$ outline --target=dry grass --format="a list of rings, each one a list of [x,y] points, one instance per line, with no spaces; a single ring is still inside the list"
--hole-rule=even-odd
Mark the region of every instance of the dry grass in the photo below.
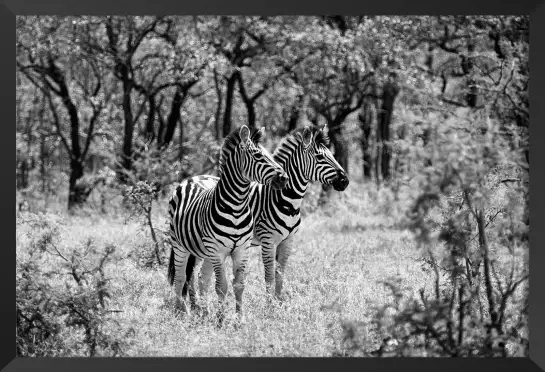
[[[122,311],[114,315],[125,331],[129,331],[128,346],[124,349],[126,356],[330,356],[337,347],[342,334],[339,319],[353,319],[371,323],[372,305],[386,303],[389,295],[380,282],[391,277],[401,278],[405,284],[414,288],[426,287],[429,277],[420,268],[417,249],[411,234],[396,227],[400,214],[389,193],[375,191],[354,183],[344,194],[336,194],[328,205],[305,216],[301,230],[295,240],[295,249],[290,259],[285,277],[286,298],[283,302],[269,301],[265,296],[264,271],[258,250],[252,251],[244,296],[244,319],[240,325],[235,322],[234,299],[231,287],[228,297],[228,315],[223,328],[216,327],[213,316],[217,300],[215,292],[211,289],[203,301],[209,305],[212,315],[202,318],[195,315],[176,315],[174,311],[174,294],[166,279],[166,267],[146,267],[136,258],[148,251],[151,256],[153,245],[142,225],[135,221],[127,221],[122,217],[100,216],[88,212],[76,217],[66,217],[60,233],[58,246],[61,251],[92,237],[98,246],[115,245],[119,261],[106,267],[106,273],[111,279],[113,294],[109,307]],[[165,200],[156,209],[154,224],[161,229],[165,228],[166,204]],[[380,341],[370,328],[367,337],[369,349],[376,348]],[[19,252],[25,248],[24,227],[17,231]],[[231,264],[229,260],[228,279],[232,281]]]

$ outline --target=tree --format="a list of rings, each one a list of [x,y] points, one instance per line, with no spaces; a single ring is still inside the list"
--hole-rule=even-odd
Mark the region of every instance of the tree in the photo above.
[[[91,27],[87,18],[27,17],[19,17],[18,22],[17,47],[17,69],[35,86],[39,89],[47,100],[56,131],[68,155],[70,164],[69,190],[68,205],[69,209],[83,202],[90,192],[89,188],[77,182],[84,176],[84,166],[94,134],[96,124],[109,100],[110,91],[106,89],[105,74],[94,56],[81,49],[78,43],[84,29]],[[82,143],[82,117],[88,130]],[[70,126],[68,131],[63,125],[66,115]],[[62,106],[65,111],[61,111]]]
[[[383,84],[382,103],[381,108],[379,112],[377,125],[377,141],[381,143],[382,150],[380,155],[381,157],[381,173],[383,181],[388,181],[391,176],[390,166],[391,154],[392,151],[390,142],[391,122],[394,106],[394,102],[398,94],[400,89],[397,83],[397,76],[394,72],[390,72],[388,80]]]
[[[111,16],[106,19],[105,25],[107,38],[107,46],[97,48],[113,57],[113,69],[115,77],[121,81],[122,85],[122,104],[124,116],[124,130],[121,160],[121,166],[125,172],[130,172],[132,167],[132,150],[135,119],[133,115],[132,100],[132,92],[135,87],[133,61],[133,57],[142,42],[147,35],[154,31],[160,19],[156,17],[149,19],[143,19],[131,17],[115,17]],[[123,181],[128,180],[122,171],[119,178]]]
[[[376,78],[371,76],[366,87],[362,92],[364,97],[358,119],[362,132],[362,136],[360,141],[363,157],[363,175],[365,179],[371,179],[374,159],[372,152],[372,129],[377,127],[378,100],[378,88]]]
[[[208,46],[200,42],[194,29],[191,25],[189,17],[168,17],[163,19],[143,45],[135,57],[136,62],[135,71],[135,89],[144,96],[148,103],[148,111],[144,134],[145,138],[150,142],[156,139],[159,149],[169,145],[173,138],[176,127],[179,122],[181,127],[180,110],[185,102],[190,96],[190,92],[202,77],[205,69],[209,63]],[[170,101],[170,109],[165,122],[162,116],[161,104],[157,105],[157,96],[161,96],[160,102],[168,102],[168,97],[172,97]],[[163,124],[156,132],[155,125],[156,116]]]
[[[517,135],[527,139],[529,118],[528,91],[528,64],[527,60],[529,33],[529,18],[522,16],[464,16],[442,17],[408,17],[392,25],[392,36],[406,42],[413,57],[412,70],[411,74],[421,80],[426,79],[430,82],[430,103],[450,107],[482,108],[488,101],[493,103],[489,108],[494,118],[499,118],[501,123],[507,123],[514,120],[518,126]],[[525,154],[529,163],[529,154],[526,149]],[[421,96],[423,92],[414,92]]]
[[[355,48],[353,34],[345,36],[323,24],[316,23],[312,34],[307,35],[307,48],[316,50],[314,54],[305,60],[301,67],[295,69],[298,81],[301,81],[306,91],[309,95],[311,109],[324,118],[329,129],[328,133],[332,143],[335,157],[341,166],[346,170],[348,169],[348,148],[343,133],[343,124],[347,117],[361,107],[363,101],[362,86],[368,82],[372,74],[365,70],[364,56],[359,48]],[[315,116],[311,112],[310,117]]]
[[[238,84],[240,96],[247,112],[249,127],[256,127],[256,102],[275,82],[285,71],[285,67],[278,59],[277,51],[285,45],[286,40],[282,32],[283,23],[277,19],[271,19],[264,17],[221,17],[215,20],[205,19],[200,29],[206,30],[208,41],[223,58],[222,73],[226,88],[222,135],[226,136],[231,130],[231,120],[235,89]],[[245,81],[245,76],[251,76],[254,80],[252,85],[256,86],[255,92],[251,92]],[[216,88],[220,98],[220,92],[217,78],[220,72],[215,68]]]

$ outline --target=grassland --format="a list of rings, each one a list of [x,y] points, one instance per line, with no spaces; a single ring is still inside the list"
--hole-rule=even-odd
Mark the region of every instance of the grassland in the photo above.
[[[390,301],[389,293],[380,282],[392,277],[401,278],[404,284],[416,289],[428,286],[431,277],[422,271],[416,246],[411,233],[398,227],[403,206],[393,202],[391,193],[355,183],[343,194],[335,194],[329,205],[306,212],[285,277],[285,297],[283,301],[269,301],[265,295],[263,268],[258,250],[252,250],[244,298],[244,317],[241,323],[235,322],[234,297],[230,288],[227,320],[222,328],[217,327],[212,316],[204,317],[174,314],[174,291],[166,284],[166,266],[145,266],[143,257],[151,256],[153,246],[146,228],[136,220],[128,220],[122,215],[115,216],[84,213],[73,217],[61,216],[63,223],[57,239],[59,251],[64,252],[79,246],[90,237],[97,247],[115,246],[117,260],[104,269],[112,287],[109,308],[120,311],[113,314],[125,342],[124,356],[327,356],[342,353],[342,320],[357,320],[371,325],[372,307]],[[159,229],[166,229],[166,199],[155,207],[154,222]],[[376,348],[380,340],[370,326],[364,334],[368,351]],[[24,254],[26,230],[23,224],[17,231],[18,254]],[[212,288],[202,300],[214,313],[218,300]],[[309,207],[315,202],[316,192],[305,201]],[[55,265],[57,257],[52,257],[43,265]],[[231,263],[228,259],[228,280],[232,280]]]

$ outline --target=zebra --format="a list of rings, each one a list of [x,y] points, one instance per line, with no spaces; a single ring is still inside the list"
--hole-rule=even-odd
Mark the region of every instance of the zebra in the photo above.
[[[176,307],[186,310],[185,299],[187,292],[186,279],[191,281],[191,272],[185,272],[190,255],[209,262],[216,275],[216,291],[221,305],[225,299],[227,288],[224,263],[227,256],[231,256],[233,263],[234,280],[233,285],[236,301],[236,312],[242,314],[242,296],[244,288],[244,277],[252,235],[253,222],[254,218],[249,205],[250,186],[252,181],[268,185],[276,190],[286,186],[288,179],[284,170],[260,143],[264,133],[264,127],[260,130],[250,129],[244,125],[238,130],[231,132],[224,140],[220,158],[219,178],[214,186],[206,185],[206,176],[197,176],[184,180],[175,190],[169,202],[171,252],[168,269],[168,282],[175,287]],[[220,305],[219,323],[223,322],[222,307]],[[190,290],[191,307],[196,306]]]
[[[273,154],[273,159],[283,166],[288,175],[288,185],[281,190],[275,189],[268,185],[251,184],[250,202],[255,222],[254,227],[254,236],[251,246],[262,246],[262,256],[265,269],[265,279],[267,291],[280,297],[283,284],[283,275],[293,244],[293,238],[299,229],[301,221],[300,208],[309,183],[316,181],[333,186],[336,191],[343,191],[348,187],[349,181],[347,174],[335,159],[329,148],[329,139],[322,129],[307,126],[296,129],[284,137]],[[211,263],[206,261],[202,265],[199,281],[199,292],[202,296],[207,289],[211,276]],[[206,180],[210,186],[219,181],[217,177],[207,176]],[[274,267],[275,259],[277,263],[276,271]]]

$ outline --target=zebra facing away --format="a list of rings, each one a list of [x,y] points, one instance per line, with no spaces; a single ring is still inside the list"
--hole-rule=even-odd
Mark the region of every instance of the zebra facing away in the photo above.
[[[275,189],[268,185],[261,185],[253,183],[251,187],[251,206],[255,221],[254,228],[254,239],[252,245],[261,245],[263,262],[265,267],[265,276],[266,286],[270,294],[275,289],[276,296],[280,296],[283,282],[282,277],[289,256],[292,249],[293,237],[298,230],[301,222],[300,208],[308,186],[310,182],[318,181],[324,184],[332,185],[335,190],[343,191],[348,187],[349,181],[346,173],[335,159],[328,147],[328,139],[322,130],[308,126],[293,131],[283,139],[274,152],[273,157],[286,171],[288,175],[288,185],[282,190]],[[201,295],[206,291],[211,277],[212,267],[211,262],[205,260],[202,266],[199,282],[199,291]],[[212,186],[219,178],[212,176],[206,176],[207,185]],[[194,259],[191,264],[195,265]],[[275,270],[275,259],[277,264]]]
[[[170,232],[172,246],[168,271],[168,277],[170,284],[175,286],[176,306],[184,308],[187,291],[184,285],[186,281],[186,268],[189,257],[193,255],[210,263],[216,275],[216,291],[222,305],[227,292],[227,286],[224,263],[227,256],[231,256],[233,263],[234,279],[233,284],[235,295],[237,312],[242,313],[242,296],[244,288],[244,273],[248,258],[248,251],[251,241],[254,220],[249,203],[250,186],[252,181],[267,185],[275,189],[284,187],[288,180],[285,172],[260,143],[265,129],[251,131],[247,126],[242,126],[239,130],[235,130],[226,137],[221,151],[219,176],[219,181],[212,187],[204,183],[203,176],[196,176],[183,181],[175,190],[169,202]],[[191,305],[195,304],[190,291]],[[223,317],[220,306],[220,323]]]

